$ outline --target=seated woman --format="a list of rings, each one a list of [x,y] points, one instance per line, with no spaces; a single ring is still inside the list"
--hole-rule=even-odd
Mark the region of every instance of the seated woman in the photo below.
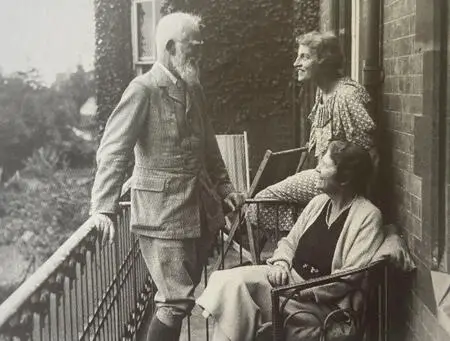
[[[321,159],[326,151],[331,140],[345,140],[358,145],[370,152],[376,167],[377,160],[373,138],[375,124],[368,112],[367,108],[370,101],[370,96],[363,86],[357,82],[342,75],[343,57],[338,38],[330,33],[321,33],[314,31],[297,37],[298,55],[293,65],[297,72],[299,82],[311,81],[317,84],[315,103],[308,118],[311,124],[311,130],[308,145],[308,150],[311,157],[317,161]],[[320,193],[320,189],[316,187],[317,174],[313,169],[300,172],[259,192],[254,198],[259,199],[273,199],[302,204],[306,204],[316,195]],[[258,222],[268,229],[273,224],[274,208],[262,206],[258,212],[260,216]],[[256,205],[252,205],[248,213],[249,220],[256,224]]]
[[[216,272],[212,274],[205,290],[196,302],[204,311],[204,315],[212,317],[215,323],[213,340],[241,341],[253,340],[256,332],[261,325],[271,320],[271,300],[270,291],[272,287],[301,281],[341,271],[368,265],[384,238],[380,211],[363,195],[372,170],[372,163],[368,152],[353,143],[342,141],[332,141],[315,170],[318,176],[317,186],[325,193],[317,196],[310,201],[287,236],[280,240],[272,257],[267,261],[268,265],[240,267]],[[324,316],[339,305],[347,302],[346,297],[354,285],[360,283],[341,282],[312,290],[304,294],[304,308]]]

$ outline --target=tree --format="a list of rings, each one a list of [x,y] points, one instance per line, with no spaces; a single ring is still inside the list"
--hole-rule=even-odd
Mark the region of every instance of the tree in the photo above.
[[[23,166],[23,162],[37,149],[44,146],[51,146],[60,152],[61,158],[61,163],[66,162],[73,166],[78,167],[92,162],[94,150],[94,146],[90,145],[75,135],[72,129],[78,125],[79,119],[79,109],[86,99],[94,93],[92,79],[81,67],[73,74],[68,76],[67,81],[63,82],[60,88],[56,86],[46,87],[39,80],[39,73],[34,69],[24,72],[20,72],[7,77],[0,74],[0,166],[3,170],[3,178],[8,177]]]
[[[63,95],[68,97],[73,100],[76,107],[78,113],[80,109],[89,97],[93,96],[95,92],[95,88],[94,77],[93,72],[86,72],[82,65],[78,65],[76,71],[68,76],[67,78],[55,83],[53,87],[54,88]]]

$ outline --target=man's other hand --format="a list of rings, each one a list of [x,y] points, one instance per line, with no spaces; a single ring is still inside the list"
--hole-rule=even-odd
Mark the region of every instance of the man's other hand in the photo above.
[[[246,194],[239,192],[233,192],[229,194],[228,194],[226,198],[225,197],[224,202],[226,206],[229,210],[231,212],[236,210],[241,207],[244,203],[246,198]]]
[[[110,244],[112,244],[114,240],[115,234],[115,228],[113,220],[106,214],[100,213],[96,213],[91,216],[88,221],[97,229],[102,236],[102,245],[105,245],[106,241],[108,240]]]

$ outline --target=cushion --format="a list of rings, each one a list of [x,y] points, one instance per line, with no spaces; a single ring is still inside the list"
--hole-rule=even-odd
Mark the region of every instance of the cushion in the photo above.
[[[389,263],[393,265],[394,267],[403,271],[408,272],[414,270],[416,266],[409,251],[406,243],[399,233],[397,227],[394,225],[387,225],[383,228],[385,228],[386,236],[384,241],[374,256],[373,261],[388,259]]]

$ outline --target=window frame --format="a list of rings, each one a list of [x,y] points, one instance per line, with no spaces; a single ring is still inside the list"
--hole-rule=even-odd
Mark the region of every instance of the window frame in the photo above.
[[[361,9],[360,4],[360,0],[352,0],[351,7],[351,60],[351,67],[350,74],[351,78],[358,82],[361,82],[360,53],[361,53],[360,46],[360,32],[361,34],[360,25]]]
[[[156,44],[155,39],[153,39],[152,46],[152,56],[148,57],[141,57],[139,49],[139,33],[140,35],[138,24],[138,5],[145,3],[152,3],[153,18],[153,29],[156,34],[156,29],[157,23],[161,17],[160,12],[160,0],[132,0],[131,5],[131,31],[133,63],[133,67],[137,75],[142,74],[145,70],[153,65],[156,61]]]
[[[436,91],[438,100],[435,121],[435,127],[437,154],[436,159],[436,188],[434,193],[436,197],[435,201],[437,217],[435,225],[432,231],[432,270],[450,274],[450,181],[450,147],[450,142],[449,129],[445,126],[450,126],[450,100],[449,96],[450,92],[448,89],[450,77],[450,69],[448,63],[448,46],[450,45],[449,26],[446,13],[448,9],[445,5],[443,8],[437,9],[441,12],[435,25],[436,47],[438,53],[435,58],[438,71],[436,71],[436,81],[439,85]]]

